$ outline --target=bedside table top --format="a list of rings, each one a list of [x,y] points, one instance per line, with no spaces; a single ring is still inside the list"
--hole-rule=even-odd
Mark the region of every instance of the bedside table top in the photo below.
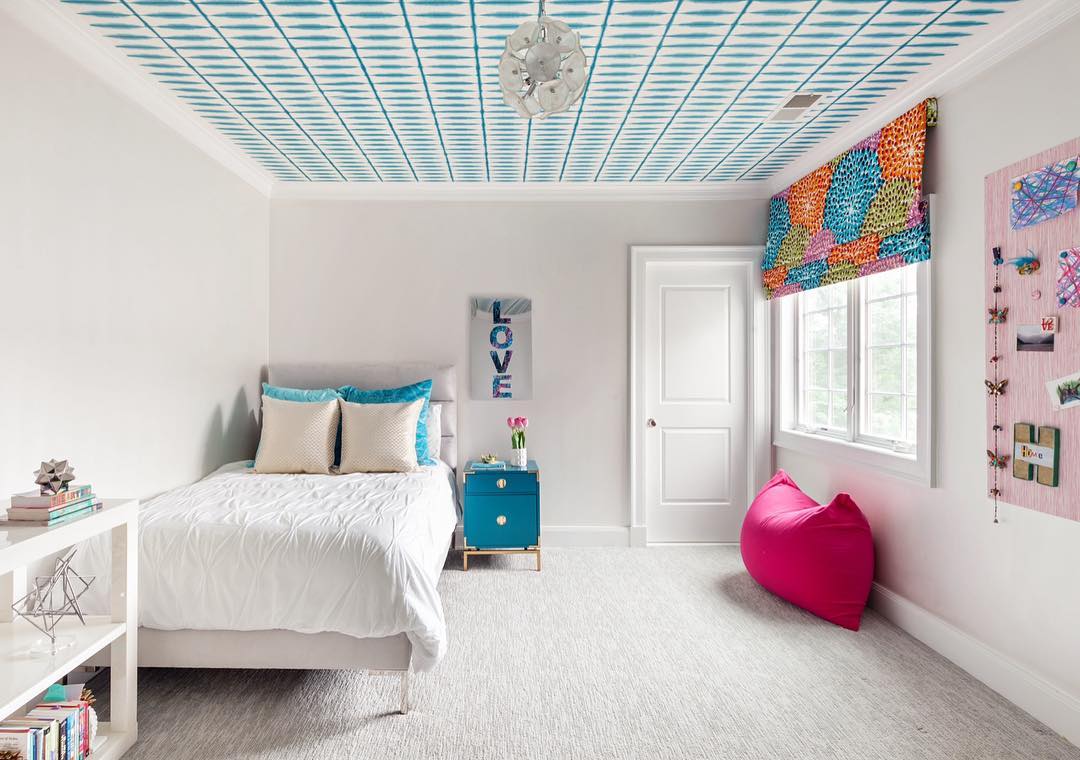
[[[538,463],[534,460],[530,459],[527,466],[523,468],[519,467],[514,467],[507,464],[505,468],[476,467],[473,465],[482,464],[477,460],[470,460],[465,464],[464,473],[470,474],[481,473],[516,472],[521,473],[526,472],[538,475],[539,471]]]

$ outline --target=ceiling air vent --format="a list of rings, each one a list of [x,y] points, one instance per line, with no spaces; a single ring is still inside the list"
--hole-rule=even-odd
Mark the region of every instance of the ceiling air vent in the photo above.
[[[807,111],[821,100],[822,95],[813,93],[795,93],[786,102],[769,117],[768,121],[779,122],[794,122],[800,120]]]

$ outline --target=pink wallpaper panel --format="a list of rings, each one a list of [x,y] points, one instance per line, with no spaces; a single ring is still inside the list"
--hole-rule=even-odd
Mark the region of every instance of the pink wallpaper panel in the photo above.
[[[987,312],[993,307],[995,268],[991,250],[999,245],[1005,262],[1000,268],[999,305],[1009,308],[1005,323],[999,326],[997,370],[1000,378],[1009,382],[998,401],[998,416],[1003,429],[997,436],[997,452],[1010,458],[1007,466],[997,471],[1000,501],[1073,520],[1080,520],[1080,404],[1060,406],[1047,386],[1050,381],[1080,373],[1080,302],[1059,303],[1058,283],[1060,254],[1080,246],[1080,210],[1076,210],[1076,188],[1066,167],[1080,155],[1080,139],[1076,139],[1001,169],[985,178],[985,274],[986,310],[982,315],[986,336],[986,378],[993,379],[994,332]],[[1014,477],[1014,423],[1059,428],[1058,486],[1054,487]],[[1029,188],[1021,180],[1031,175],[1045,183],[1045,174],[1031,174],[1051,165],[1064,166],[1067,170],[1051,172],[1049,184],[1035,188],[1048,199],[1046,207],[1034,215],[1050,218],[1015,230],[1011,222],[1018,193],[1022,195]],[[1027,257],[1030,249],[1039,260],[1038,271],[1022,275],[1010,260]],[[993,416],[994,398],[987,394],[987,450],[994,450]],[[1051,351],[1041,327],[1046,317],[1058,318]],[[994,470],[988,463],[988,489],[993,488]]]

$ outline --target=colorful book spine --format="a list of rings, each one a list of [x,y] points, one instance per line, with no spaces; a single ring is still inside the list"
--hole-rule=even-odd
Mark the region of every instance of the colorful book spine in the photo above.
[[[58,742],[59,724],[55,719],[47,718],[33,718],[28,717],[19,719],[7,719],[3,725],[16,726],[29,726],[39,728],[42,732],[39,736],[39,743],[37,754],[38,760],[61,760],[59,756],[59,746]]]
[[[43,703],[38,705],[29,713],[28,717],[50,718],[61,721],[61,741],[60,760],[85,760],[90,754],[89,727],[89,703],[82,701],[75,702]]]
[[[13,507],[7,510],[8,520],[44,520],[53,519],[90,506],[95,502],[96,498],[92,493],[85,498],[55,507]]]
[[[40,524],[46,527],[50,527],[68,522],[86,516],[95,512],[102,508],[102,502],[95,502],[80,510]]]
[[[60,506],[70,502],[79,500],[91,495],[93,490],[91,484],[72,486],[68,490],[53,494],[47,494],[43,495],[35,491],[16,494],[11,497],[11,507],[51,507]]]
[[[12,750],[17,752],[24,758],[36,758],[37,747],[35,742],[37,729],[28,727],[0,725],[0,750]]]

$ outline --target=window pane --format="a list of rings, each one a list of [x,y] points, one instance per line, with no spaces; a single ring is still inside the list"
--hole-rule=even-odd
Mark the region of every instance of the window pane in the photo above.
[[[914,346],[907,346],[904,348],[905,370],[905,384],[903,390],[906,394],[914,395],[917,391],[917,353]]]
[[[904,342],[913,344],[917,342],[917,299],[915,295],[905,297],[905,315]],[[911,270],[915,267],[907,267]]]
[[[904,274],[904,292],[909,293],[915,293],[917,290],[917,279],[918,269],[917,265],[904,266],[901,270]]]
[[[845,282],[840,282],[821,289],[826,292],[828,296],[830,306],[835,307],[846,307],[847,303],[849,288],[849,283]]]
[[[847,427],[847,394],[844,392],[834,392],[832,395],[832,404],[830,426],[838,430],[846,431]]]
[[[831,356],[831,388],[837,390],[846,390],[848,369],[847,360],[847,350],[835,350],[830,352]]]
[[[803,313],[820,310],[827,308],[829,304],[829,288],[816,288],[811,290],[803,292],[798,296],[801,300]]]
[[[905,270],[911,267],[904,267],[900,269],[895,269],[866,277],[868,298],[875,299],[898,295],[903,291]]]
[[[869,353],[869,369],[868,376],[870,393],[899,393],[901,389],[902,368],[901,363],[901,348],[870,348]]]
[[[847,321],[848,323],[847,308],[830,310],[830,347],[847,349]]]
[[[900,395],[890,395],[870,394],[870,434],[875,436],[894,439],[900,439],[901,423],[901,414]]]
[[[907,416],[906,420],[907,426],[905,439],[912,444],[916,443],[917,433],[917,398],[913,396],[907,396]]]
[[[809,388],[820,388],[825,389],[829,387],[829,352],[825,351],[814,351],[805,353],[806,367],[806,372],[805,379]]]
[[[805,348],[809,350],[827,348],[829,339],[829,317],[828,312],[809,313],[805,319],[805,338],[806,344]]]
[[[868,319],[870,345],[897,344],[901,342],[901,299],[892,299],[879,302],[871,302],[869,306]]]
[[[829,393],[826,391],[807,391],[807,419],[806,424],[815,427],[827,427],[829,419]]]

